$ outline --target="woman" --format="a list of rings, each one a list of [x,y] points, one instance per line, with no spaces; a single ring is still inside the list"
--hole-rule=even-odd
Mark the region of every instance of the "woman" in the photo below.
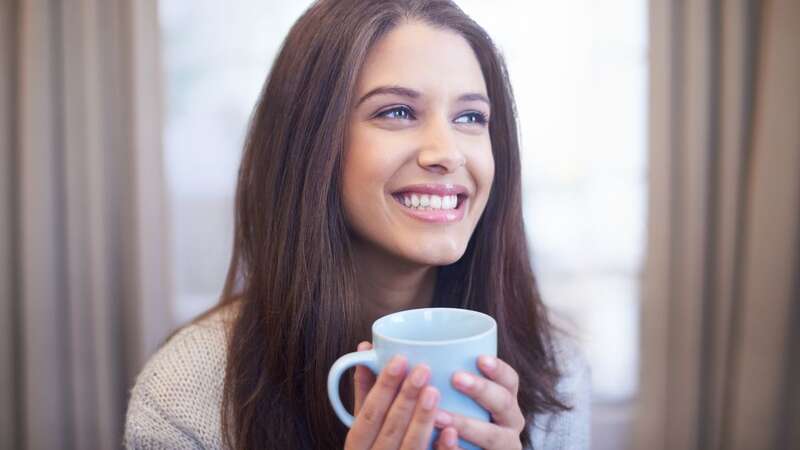
[[[436,448],[453,448],[459,437],[485,448],[588,448],[589,371],[582,357],[565,338],[555,336],[537,291],[529,261],[521,211],[519,148],[513,99],[504,63],[486,33],[448,0],[325,0],[315,3],[292,28],[272,68],[252,119],[238,179],[233,257],[220,304],[174,336],[148,363],[132,392],[125,431],[128,447],[320,449],[425,448],[434,428],[441,429]],[[436,408],[439,393],[425,384],[430,374],[425,366],[409,367],[399,357],[376,377],[361,366],[344,389],[357,418],[351,430],[344,427],[333,413],[326,395],[326,374],[337,357],[355,348],[367,349],[371,321],[393,311],[426,306],[462,307],[487,312],[498,322],[499,358],[482,358],[479,367],[485,378],[454,376],[454,385],[490,410],[492,423],[474,422]]]

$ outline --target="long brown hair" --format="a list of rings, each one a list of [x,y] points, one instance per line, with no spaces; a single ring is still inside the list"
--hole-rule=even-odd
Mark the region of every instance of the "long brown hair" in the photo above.
[[[235,232],[232,258],[221,300],[213,311],[235,303],[238,311],[229,335],[222,410],[223,435],[227,446],[243,449],[342,448],[347,431],[330,408],[326,390],[327,372],[337,357],[354,349],[359,340],[369,339],[361,316],[349,235],[341,199],[343,153],[346,147],[346,132],[357,76],[369,49],[384,35],[404,20],[415,20],[457,32],[467,40],[478,57],[493,110],[490,131],[496,173],[487,205],[463,256],[456,263],[439,268],[433,306],[461,307],[486,312],[498,322],[499,356],[517,369],[521,380],[518,400],[529,426],[535,415],[567,409],[555,393],[559,374],[550,345],[551,331],[530,264],[521,209],[520,160],[515,107],[504,60],[484,30],[449,0],[321,0],[312,5],[292,27],[271,70],[252,116],[239,173],[235,206]],[[531,445],[527,428],[522,434],[523,444]]]

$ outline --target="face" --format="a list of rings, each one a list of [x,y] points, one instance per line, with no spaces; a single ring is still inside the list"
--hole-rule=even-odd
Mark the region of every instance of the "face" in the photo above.
[[[494,174],[494,165],[488,122],[491,112],[485,83],[478,60],[467,41],[455,32],[437,29],[421,23],[412,22],[397,26],[371,49],[357,83],[354,109],[349,120],[348,136],[343,175],[345,213],[358,247],[364,246],[407,262],[425,265],[446,265],[457,261],[463,254],[487,202]]]

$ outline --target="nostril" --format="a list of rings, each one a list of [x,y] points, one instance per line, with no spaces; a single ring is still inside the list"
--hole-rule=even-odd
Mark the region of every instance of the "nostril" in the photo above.
[[[446,166],[439,164],[434,164],[426,167],[426,169],[427,169],[439,175],[444,175],[450,172],[450,171]]]

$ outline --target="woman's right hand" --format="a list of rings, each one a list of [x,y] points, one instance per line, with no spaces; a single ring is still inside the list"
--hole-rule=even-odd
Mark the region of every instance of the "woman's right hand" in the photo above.
[[[430,369],[424,365],[416,366],[406,377],[407,361],[401,356],[394,356],[377,377],[366,367],[357,366],[354,377],[355,402],[354,409],[355,420],[347,435],[345,445],[345,450],[390,449],[415,450],[428,448],[432,433],[440,394],[435,387],[426,385],[430,378]],[[371,344],[363,341],[358,347],[358,351],[371,350]]]

